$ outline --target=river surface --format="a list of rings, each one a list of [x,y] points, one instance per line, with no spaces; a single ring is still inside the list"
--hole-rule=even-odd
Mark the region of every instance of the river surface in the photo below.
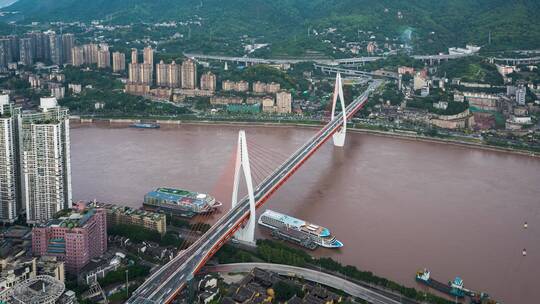
[[[349,133],[345,148],[339,149],[327,143],[277,192],[263,208],[270,208],[329,228],[345,245],[341,250],[317,249],[313,254],[332,258],[419,289],[425,288],[414,281],[414,274],[419,268],[428,267],[436,280],[447,281],[458,275],[463,278],[466,287],[487,292],[504,303],[540,303],[540,160],[530,157],[442,144]],[[140,207],[145,193],[159,186],[179,187],[212,194],[224,203],[223,209],[210,220],[215,221],[230,205],[234,157],[239,126],[182,125],[154,130],[92,125],[88,126],[73,126],[71,134],[73,189],[74,200],[96,200]],[[261,176],[315,133],[315,129],[284,127],[245,127],[250,143],[254,175]],[[257,231],[258,238],[269,234]],[[523,248],[527,248],[527,256],[522,255]],[[528,229],[523,228],[524,221],[528,222]]]

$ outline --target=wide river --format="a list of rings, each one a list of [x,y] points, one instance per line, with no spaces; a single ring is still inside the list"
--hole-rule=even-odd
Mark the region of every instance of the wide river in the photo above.
[[[313,254],[326,256],[419,289],[423,288],[414,281],[414,274],[419,268],[428,267],[435,279],[446,281],[460,275],[468,288],[487,292],[504,303],[540,303],[540,160],[529,157],[448,145],[350,133],[345,147],[341,149],[327,143],[277,192],[263,208],[270,208],[329,228],[345,245],[341,250],[317,249]],[[96,200],[140,207],[145,193],[159,186],[179,187],[212,194],[224,203],[224,208],[214,218],[222,215],[229,206],[232,183],[232,162],[240,126],[183,125],[154,130],[92,125],[71,127],[73,190],[75,200]],[[314,129],[286,127],[247,127],[248,140],[253,143],[252,158],[254,170],[260,175],[298,147],[315,133]],[[523,223],[528,221],[528,229],[524,229]],[[528,255],[521,255],[525,247]],[[259,237],[268,235],[257,232]]]

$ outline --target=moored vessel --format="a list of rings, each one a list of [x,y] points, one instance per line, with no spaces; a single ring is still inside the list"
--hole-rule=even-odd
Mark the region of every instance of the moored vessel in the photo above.
[[[330,233],[329,229],[277,212],[271,210],[267,210],[259,217],[258,224],[272,230],[274,236],[298,243],[310,249],[314,249],[313,244],[327,248],[341,248],[344,244],[335,238],[336,237]]]
[[[207,213],[214,211],[223,204],[208,194],[206,194],[179,189],[161,187],[147,193],[144,198],[143,206],[146,208],[167,213],[188,217],[192,217],[198,214]]]
[[[155,129],[160,128],[160,125],[156,123],[134,123],[130,125],[130,127],[135,128],[151,129]]]

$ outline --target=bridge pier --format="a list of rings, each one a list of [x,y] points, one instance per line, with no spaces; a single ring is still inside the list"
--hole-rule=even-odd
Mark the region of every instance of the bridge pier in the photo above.
[[[331,120],[335,119],[336,112],[337,100],[339,97],[342,110],[343,121],[343,125],[341,129],[336,132],[333,136],[333,140],[334,146],[340,147],[344,147],[346,137],[347,121],[345,102],[344,100],[343,93],[341,74],[338,72],[336,75],[336,79],[335,88],[333,96],[333,102],[331,116]]]
[[[256,210],[254,195],[253,185],[250,166],[245,131],[241,130],[239,134],[237,149],[234,180],[232,198],[232,209],[238,204],[238,194],[240,178],[240,169],[242,169],[247,188],[250,208],[250,214],[246,225],[235,233],[234,238],[242,242],[249,244],[255,244],[255,234]]]

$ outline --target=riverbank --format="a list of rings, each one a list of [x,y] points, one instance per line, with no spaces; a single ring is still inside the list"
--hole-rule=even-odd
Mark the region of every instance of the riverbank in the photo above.
[[[269,121],[238,121],[216,120],[185,120],[157,119],[153,120],[139,119],[87,118],[73,117],[69,120],[73,123],[83,125],[100,124],[123,125],[152,121],[159,124],[175,126],[176,125],[203,125],[226,126],[247,126],[259,126],[280,127],[284,128],[293,127],[297,127],[314,129],[318,128],[323,124],[319,121],[294,122],[286,121],[271,122]],[[356,127],[352,127],[347,130],[356,133],[361,133],[393,138],[433,143],[446,144],[457,146],[484,150],[498,152],[508,153],[537,158],[540,158],[540,153],[536,153],[531,151],[514,149],[515,148],[493,146],[482,143],[449,138],[431,137],[422,135],[388,131],[376,130]]]

